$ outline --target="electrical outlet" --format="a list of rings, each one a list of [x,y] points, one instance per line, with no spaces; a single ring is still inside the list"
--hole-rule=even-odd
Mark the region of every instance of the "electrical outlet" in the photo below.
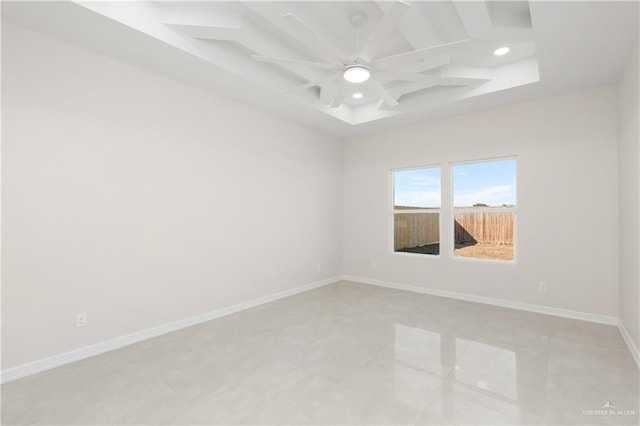
[[[542,281],[540,282],[539,283],[539,291],[542,292],[547,292],[547,283],[543,281]]]
[[[87,326],[87,316],[85,312],[76,314],[76,327],[83,327]]]
[[[375,269],[373,270],[377,269],[377,265],[376,262],[371,262],[371,269]]]
[[[321,271],[321,265],[319,262],[316,266],[316,270],[319,271]]]

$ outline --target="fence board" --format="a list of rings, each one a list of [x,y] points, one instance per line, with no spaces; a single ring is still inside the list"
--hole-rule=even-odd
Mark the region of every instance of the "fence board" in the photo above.
[[[466,212],[462,213],[455,213],[455,242],[459,244],[470,243],[481,243],[510,244],[514,244],[514,213],[510,212]]]
[[[439,242],[439,213],[403,213],[394,215],[394,250],[420,246],[431,244]]]

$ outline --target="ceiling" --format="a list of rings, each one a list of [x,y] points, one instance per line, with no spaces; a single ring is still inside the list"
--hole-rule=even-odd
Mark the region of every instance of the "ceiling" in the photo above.
[[[2,18],[191,85],[243,102],[342,138],[409,125],[428,120],[616,82],[638,36],[638,2],[613,2],[469,1],[447,0],[443,1],[401,1],[283,2],[157,1],[135,2],[2,2]],[[342,78],[343,69],[356,63],[371,70],[371,79],[362,83],[348,83]],[[494,49],[507,45],[511,49],[505,56],[494,56]]]

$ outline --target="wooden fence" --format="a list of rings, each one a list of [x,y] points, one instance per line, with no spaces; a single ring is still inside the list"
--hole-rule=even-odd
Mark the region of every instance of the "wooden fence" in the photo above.
[[[398,250],[411,247],[422,246],[439,242],[440,238],[439,233],[439,213],[403,213],[394,215],[394,250]]]
[[[514,244],[514,213],[508,212],[465,212],[463,213],[455,213],[455,240],[456,244],[473,243]]]
[[[500,244],[514,244],[514,213],[508,212],[464,212],[455,214],[455,244],[489,243]],[[427,245],[440,242],[439,227],[439,213],[395,213],[394,218],[394,250]]]

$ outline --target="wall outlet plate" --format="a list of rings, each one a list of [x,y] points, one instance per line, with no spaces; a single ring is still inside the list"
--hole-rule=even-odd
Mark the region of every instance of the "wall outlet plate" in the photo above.
[[[83,327],[87,326],[87,316],[85,312],[76,314],[76,327]]]

